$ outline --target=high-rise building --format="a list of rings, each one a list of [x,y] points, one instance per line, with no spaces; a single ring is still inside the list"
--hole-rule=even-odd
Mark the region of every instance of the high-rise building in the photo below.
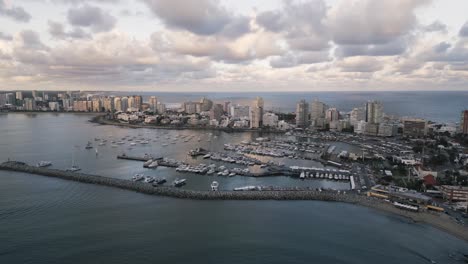
[[[92,100],[92,111],[95,112],[101,112],[102,108],[102,101],[98,98],[96,98]]]
[[[32,93],[32,97],[35,101],[38,96],[38,94],[36,90],[33,90]]]
[[[142,105],[143,101],[142,96],[136,95],[137,96],[133,96],[134,100],[134,105],[133,107],[140,111],[142,109]]]
[[[128,111],[129,105],[129,98],[127,97],[122,97],[121,100],[121,108],[122,110],[120,111],[126,112]]]
[[[359,121],[361,121],[365,120],[365,113],[363,108],[359,107],[360,108],[353,108],[353,109],[350,114],[350,122],[352,126],[356,127]]]
[[[115,97],[114,100],[114,107],[116,111],[123,111],[122,109],[121,98],[119,97]]]
[[[257,96],[253,103],[253,107],[251,108],[250,115],[250,127],[253,128],[259,128],[263,126],[263,113],[264,103],[263,98]]]
[[[11,93],[7,93],[6,96],[6,104],[15,105],[16,103],[16,101],[15,94]]]
[[[103,105],[104,111],[109,112],[113,112],[115,110],[115,106],[114,105],[115,99],[112,97],[106,97],[104,98],[103,99]]]
[[[329,108],[331,109],[327,109],[326,114],[326,118],[329,124],[330,123],[335,122],[339,120],[339,111],[335,108]]]
[[[463,110],[465,111],[462,111],[461,115],[460,128],[460,132],[466,135],[467,133],[468,135],[468,110]]]
[[[302,100],[298,102],[296,108],[296,126],[299,128],[306,128],[310,125],[309,120],[309,104],[304,100]]]
[[[187,114],[193,114],[199,112],[198,110],[197,112],[197,103],[190,101],[189,102],[185,102],[183,108],[184,108],[184,112]]]
[[[157,112],[160,114],[164,114],[166,111],[166,105],[160,102],[158,102],[157,105]]]
[[[16,94],[16,100],[23,100],[23,95],[21,91],[17,91]]]
[[[322,102],[318,101],[318,99],[316,99],[312,101],[311,106],[311,120],[314,121],[317,119],[326,117],[325,116],[325,112],[327,109],[327,105]]]
[[[49,109],[52,111],[58,111],[60,110],[59,103],[57,102],[49,102],[48,105],[49,105]]]
[[[277,127],[279,118],[278,117],[276,114],[272,113],[265,113],[263,116],[263,125],[267,127]]]
[[[383,107],[381,103],[377,101],[368,101],[366,104],[366,116],[365,121],[371,124],[378,124],[382,121],[383,115]]]
[[[427,134],[427,121],[422,119],[404,119],[403,122],[403,134],[409,136],[417,137],[426,136]]]
[[[231,106],[231,102],[227,101],[225,102],[224,103],[224,112],[225,112],[229,115],[231,115],[230,111],[231,109],[230,104]]]
[[[248,118],[250,114],[250,107],[248,106],[234,105],[236,106],[231,106],[231,117],[237,119]]]
[[[211,109],[213,105],[213,102],[205,97],[203,97],[200,101],[200,106],[201,104],[200,109],[201,107],[200,112],[202,112],[211,110]]]
[[[157,108],[158,100],[156,96],[152,96],[149,98],[149,102],[150,110],[153,112],[157,112]]]
[[[24,98],[24,109],[28,111],[32,111],[36,110],[36,103],[34,99],[32,98]]]
[[[64,111],[72,111],[73,109],[73,99],[65,98],[61,100],[63,101],[62,102]]]
[[[135,97],[131,96],[129,96],[128,99],[128,108],[136,108],[135,99]]]
[[[215,120],[220,121],[222,117],[224,112],[223,105],[219,104],[215,104],[210,111],[210,118],[211,120]]]

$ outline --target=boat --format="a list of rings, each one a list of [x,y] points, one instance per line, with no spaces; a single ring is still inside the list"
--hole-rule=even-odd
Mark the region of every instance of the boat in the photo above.
[[[132,146],[136,146],[136,143],[133,142],[129,144]]]
[[[203,159],[207,159],[211,157],[211,154],[207,154],[203,156]]]
[[[151,164],[148,165],[148,168],[157,168],[159,164],[158,163],[157,161],[152,161]]]
[[[305,177],[305,173],[306,172],[302,171],[299,178],[302,179],[306,178]]]
[[[186,184],[186,179],[175,179],[173,183],[174,187],[180,187]]]
[[[73,165],[71,167],[66,169],[66,171],[70,172],[74,172],[79,171],[82,169],[78,167],[79,166]]]
[[[147,160],[145,163],[144,161],[143,167],[148,168],[146,167],[150,167],[149,166],[153,161],[154,160],[151,159]]]
[[[99,155],[98,150],[99,149],[95,148],[95,153],[97,157]]]
[[[227,176],[232,177],[236,176],[236,173],[233,172],[231,173]]]
[[[216,170],[211,169],[209,170],[208,170],[207,174],[210,175],[216,172],[214,171]]]
[[[85,147],[85,149],[92,149],[93,147],[91,142],[89,140],[87,144]]]
[[[146,177],[142,174],[135,174],[132,178],[133,181],[140,181],[144,179]]]
[[[144,182],[147,183],[151,183],[155,181],[155,179],[153,177],[147,176],[145,177],[144,178]]]
[[[214,191],[218,191],[219,183],[217,181],[213,181],[211,184],[211,190]]]
[[[168,181],[164,178],[158,178],[154,180],[153,186],[156,185],[161,185],[165,183],[166,182]]]
[[[52,165],[52,162],[48,161],[41,161],[37,163],[37,167],[47,167]]]
[[[258,190],[257,186],[242,186],[244,187],[240,187],[234,188],[234,191],[251,191]]]

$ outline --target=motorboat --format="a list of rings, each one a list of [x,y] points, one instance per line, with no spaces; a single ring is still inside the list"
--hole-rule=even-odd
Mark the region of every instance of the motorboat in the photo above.
[[[135,174],[132,178],[132,180],[136,182],[136,181],[140,181],[144,179],[146,177],[142,174]]]
[[[180,187],[186,184],[186,179],[175,179],[173,183],[174,187]]]
[[[214,191],[218,191],[219,183],[217,181],[213,181],[211,184],[211,190]]]
[[[52,165],[52,162],[48,161],[41,161],[37,163],[37,167],[47,167]]]

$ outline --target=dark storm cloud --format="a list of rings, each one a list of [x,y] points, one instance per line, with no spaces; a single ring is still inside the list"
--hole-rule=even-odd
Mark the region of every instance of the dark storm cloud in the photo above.
[[[32,16],[21,7],[15,6],[8,7],[5,2],[4,0],[0,0],[0,14],[1,16],[5,16],[11,18],[16,21],[21,22],[29,22]]]
[[[108,31],[113,29],[116,23],[116,19],[108,13],[103,11],[101,8],[92,6],[86,4],[86,5],[75,8],[70,8],[67,14],[67,18],[70,24],[74,26],[78,26],[91,28],[95,32],[103,32]]]

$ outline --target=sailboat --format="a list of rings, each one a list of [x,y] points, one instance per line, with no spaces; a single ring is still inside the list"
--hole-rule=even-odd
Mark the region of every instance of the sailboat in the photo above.
[[[71,167],[66,169],[66,171],[73,172],[79,171],[81,170],[76,164],[75,166],[74,151],[73,149],[72,156],[72,165]]]
[[[95,148],[96,157],[99,155],[98,150],[99,149]]]

